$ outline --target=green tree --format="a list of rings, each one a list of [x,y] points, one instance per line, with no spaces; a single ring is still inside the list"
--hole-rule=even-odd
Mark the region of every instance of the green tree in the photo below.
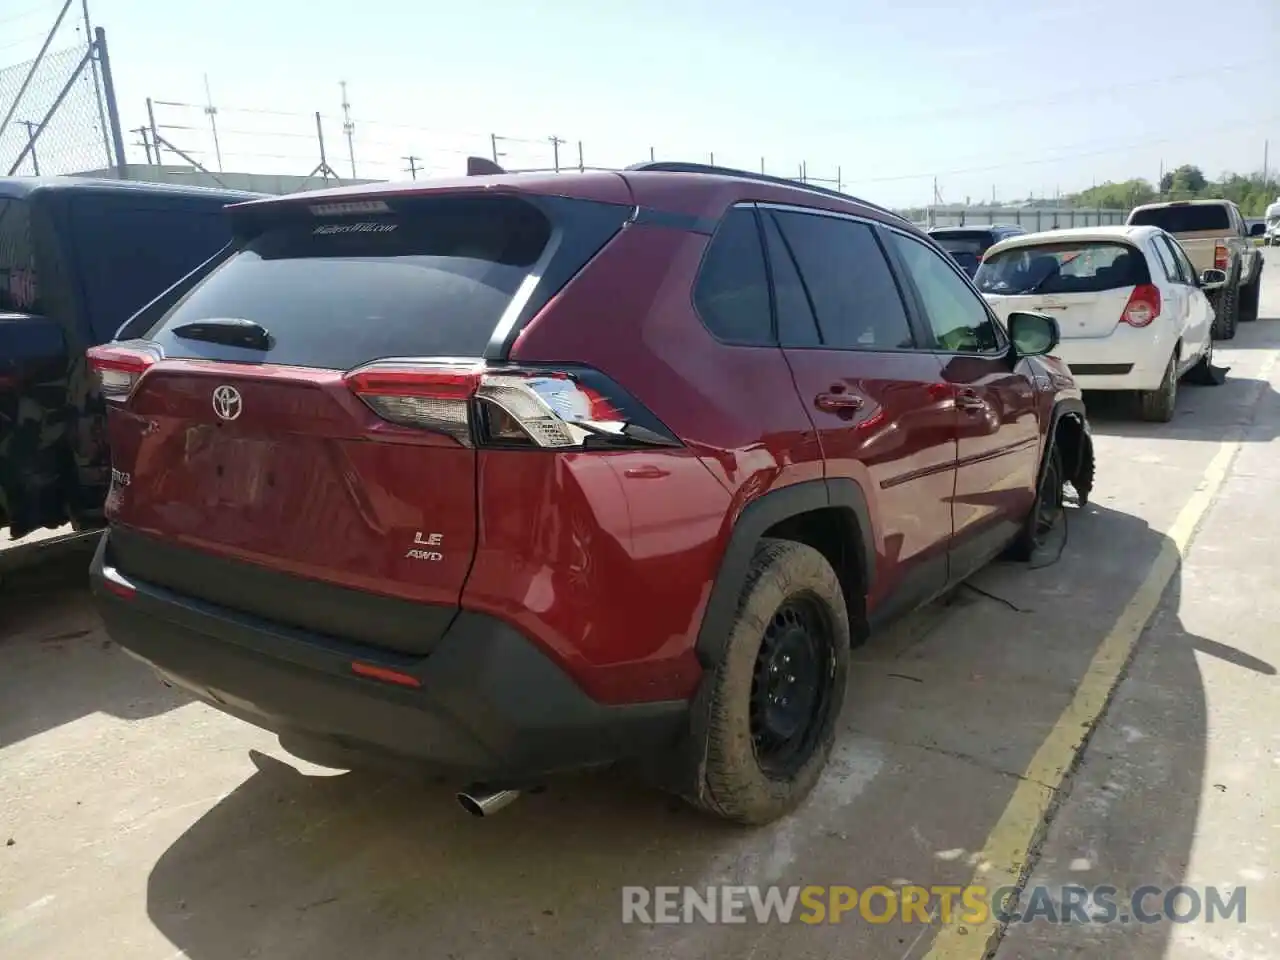
[[[1156,192],[1150,183],[1144,179],[1138,178],[1117,183],[1109,181],[1067,197],[1066,202],[1072,206],[1109,209],[1127,209],[1153,200],[1156,196]]]
[[[1182,196],[1197,197],[1208,187],[1208,181],[1201,169],[1194,165],[1182,165],[1167,174],[1168,180],[1167,186],[1163,177],[1161,182],[1162,192]]]

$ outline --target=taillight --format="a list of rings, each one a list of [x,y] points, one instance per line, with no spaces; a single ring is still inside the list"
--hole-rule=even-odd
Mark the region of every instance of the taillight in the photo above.
[[[120,400],[127,399],[146,370],[161,358],[158,349],[148,344],[127,345],[118,343],[101,345],[90,348],[85,354],[91,369],[97,377],[103,396],[108,399]]]
[[[589,368],[486,367],[481,363],[421,361],[379,361],[349,372],[344,378],[353,392],[378,416],[395,424],[443,433],[466,445],[552,449],[581,449],[679,445],[679,441],[654,416],[609,379]]]
[[[1226,245],[1220,243],[1215,246],[1214,261],[1214,268],[1225,272],[1228,268],[1229,260],[1228,250]]]
[[[1145,327],[1155,320],[1159,316],[1161,309],[1161,297],[1158,288],[1150,284],[1144,284],[1135,287],[1122,313],[1122,321],[1134,327]]]
[[[348,387],[378,416],[392,423],[445,433],[465,445],[471,445],[470,411],[471,398],[479,384],[482,367],[478,364],[462,365],[443,363],[382,361],[351,371],[345,376]]]

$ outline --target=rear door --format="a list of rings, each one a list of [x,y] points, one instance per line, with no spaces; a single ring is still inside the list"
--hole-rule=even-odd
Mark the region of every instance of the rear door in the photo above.
[[[943,379],[954,388],[957,417],[958,453],[953,511],[955,535],[950,561],[950,582],[959,582],[1001,550],[1015,535],[1033,504],[1040,454],[1040,425],[1036,397],[1025,361],[1011,369],[1008,357],[1009,342],[980,296],[946,259],[916,238],[892,229],[887,235],[918,308],[928,322],[932,343],[942,367]]]
[[[989,256],[980,268],[974,281],[1004,323],[1011,313],[1019,311],[1045,312],[1058,320],[1062,340],[1105,338],[1115,332],[1135,287],[1150,283],[1150,273],[1143,252],[1123,241],[1085,239],[1011,247]]]
[[[501,324],[522,306],[557,225],[536,205],[513,196],[437,196],[320,207],[281,203],[250,211],[242,248],[159,319],[146,334],[143,347],[164,352],[111,417],[111,439],[118,480],[109,503],[117,566],[140,579],[271,620],[408,653],[425,653],[446,628],[457,607],[476,545],[476,457],[469,435],[466,382]]]
[[[803,402],[809,405],[822,448],[828,478],[855,480],[867,497],[875,530],[877,565],[868,602],[879,620],[935,596],[947,582],[947,545],[952,533],[951,499],[955,480],[955,410],[936,357],[921,349],[874,224],[850,218],[761,205],[761,213],[775,294],[780,340]]]

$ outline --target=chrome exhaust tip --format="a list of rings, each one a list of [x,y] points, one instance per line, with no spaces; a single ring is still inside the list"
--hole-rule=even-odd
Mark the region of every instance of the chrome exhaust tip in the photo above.
[[[491,791],[481,787],[472,787],[457,794],[456,799],[465,811],[476,817],[484,817],[491,816],[512,803],[521,796],[521,792],[517,790],[505,790]]]

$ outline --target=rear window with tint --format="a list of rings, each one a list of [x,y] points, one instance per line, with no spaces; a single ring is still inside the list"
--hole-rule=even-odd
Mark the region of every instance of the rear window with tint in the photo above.
[[[977,271],[974,282],[983,293],[1005,295],[1037,293],[1058,294],[1098,292],[1150,283],[1150,276],[1144,255],[1137,249],[1127,244],[1110,242],[1076,242],[1017,247],[988,256]]]
[[[981,254],[986,248],[992,245],[993,239],[989,234],[977,234],[973,233],[957,234],[946,234],[934,233],[929,236],[945,251],[950,254],[955,254],[959,253],[975,255]]]
[[[1231,232],[1231,221],[1226,207],[1218,204],[1205,204],[1154,208],[1135,211],[1128,222],[1133,225],[1144,225],[1157,226],[1173,234],[1215,230]]]
[[[964,233],[960,234],[931,234],[932,239],[963,268],[970,273],[977,269],[982,254],[993,243],[993,239],[989,234]]]
[[[408,202],[391,214],[296,218],[267,226],[170,310],[148,334],[171,356],[253,361],[344,370],[375,359],[391,357],[465,357],[481,355],[505,310],[546,246],[552,228],[544,215],[530,204],[512,197],[445,197]],[[176,337],[171,331],[182,324],[214,318],[242,318],[265,326],[274,344],[265,352]]]

